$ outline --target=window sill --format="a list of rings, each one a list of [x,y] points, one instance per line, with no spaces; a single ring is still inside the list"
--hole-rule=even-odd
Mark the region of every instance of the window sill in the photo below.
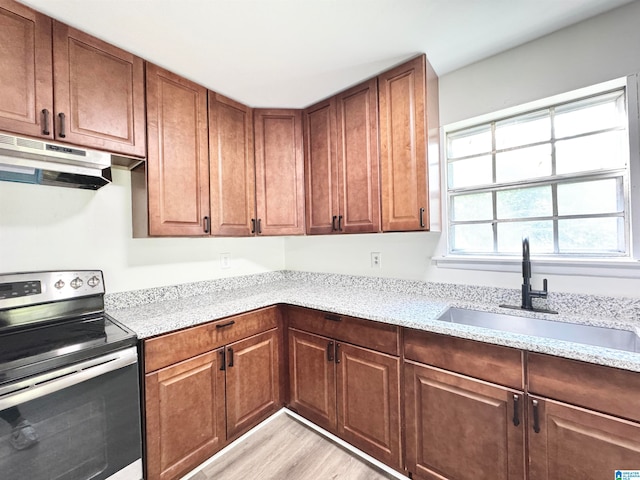
[[[640,278],[640,261],[632,259],[589,259],[585,258],[577,259],[560,258],[556,259],[550,259],[542,257],[532,257],[531,261],[536,273],[559,275],[622,278]],[[494,257],[447,255],[449,256],[433,257],[432,261],[437,267],[442,268],[504,272],[522,272],[522,259],[518,257]]]

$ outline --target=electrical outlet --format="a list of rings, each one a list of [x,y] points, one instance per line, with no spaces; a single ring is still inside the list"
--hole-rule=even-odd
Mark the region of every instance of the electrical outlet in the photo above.
[[[220,256],[220,265],[221,269],[227,269],[231,268],[231,253],[221,253]]]
[[[379,252],[371,252],[371,268],[381,268],[381,253]]]

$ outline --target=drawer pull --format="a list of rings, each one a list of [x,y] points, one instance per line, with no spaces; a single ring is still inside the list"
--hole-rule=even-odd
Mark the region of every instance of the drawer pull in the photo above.
[[[338,217],[338,231],[342,232],[340,231],[344,230],[342,228],[342,221],[343,217],[344,216],[340,215]]]
[[[337,230],[336,225],[337,216],[334,215],[332,218],[332,231],[336,231]]]
[[[208,216],[205,216],[204,219],[204,233],[210,233],[210,221]]]
[[[219,324],[216,325],[216,329],[221,329],[232,325],[236,323],[233,320],[225,323]]]
[[[339,343],[336,343],[335,352],[335,363],[338,364],[341,362],[340,359],[340,355],[339,351],[340,345]]]
[[[251,234],[255,234],[256,232],[256,219],[251,218]]]
[[[425,210],[424,208],[420,208],[419,211],[419,218],[420,228],[425,228],[424,217]]]
[[[65,138],[66,136],[66,131],[65,133],[66,128],[65,121],[65,115],[64,113],[60,113],[58,114],[60,127],[59,132],[59,137],[61,138]]]
[[[519,412],[519,399],[520,401],[519,395],[514,394],[513,397],[513,425],[517,427],[518,426],[520,425]]]
[[[43,109],[41,112],[43,116],[43,123],[42,134],[45,135],[50,135],[49,124],[49,113],[48,109]]]
[[[539,433],[540,431],[539,416],[539,408],[538,401],[536,400],[532,400],[533,410],[533,429],[535,433]]]
[[[234,365],[233,348],[228,348],[228,354],[229,358],[228,367],[233,367]]]
[[[340,316],[331,314],[325,314],[324,318],[327,320],[338,322],[339,322],[343,319]]]
[[[334,343],[332,342],[328,342],[327,351],[327,361],[329,362],[333,362],[334,360],[334,355],[333,357],[334,351]]]
[[[226,370],[226,357],[225,350],[223,347],[219,352],[219,353],[221,357],[221,362],[220,370],[222,371]]]

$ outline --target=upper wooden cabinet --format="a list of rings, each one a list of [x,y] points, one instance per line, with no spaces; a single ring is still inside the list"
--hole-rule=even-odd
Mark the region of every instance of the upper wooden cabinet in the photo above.
[[[11,0],[0,0],[0,129],[18,134],[49,138],[53,139],[53,125],[51,124],[53,112],[53,96],[51,19]]]
[[[253,123],[252,110],[248,107],[209,90],[209,127],[211,214],[211,234],[223,236],[248,236],[252,234],[252,221],[255,217],[255,168],[253,142]]]
[[[377,232],[380,228],[379,173],[377,113],[377,80],[373,79],[304,110],[307,233],[312,234]]]
[[[0,0],[0,65],[0,129],[19,134],[52,139],[129,156],[145,157],[146,153],[145,136],[144,67],[142,59],[36,12],[11,0]]]
[[[437,142],[437,135],[429,135],[438,126],[437,109],[438,102],[437,77],[424,55],[378,76],[379,94],[380,136],[382,201],[382,231],[408,231],[429,229],[428,160],[427,162],[428,142]]]
[[[146,156],[145,139],[144,90],[144,65],[142,59],[61,23],[54,21],[53,28],[54,89],[55,109],[55,137],[59,140],[118,153],[142,157]]]
[[[148,234],[154,236],[195,236],[208,234],[209,224],[209,172],[207,114],[207,89],[147,62],[147,115],[148,153],[146,178],[148,199]]]
[[[255,109],[254,115],[255,154],[256,170],[256,232],[260,235],[293,235],[304,234],[304,188],[302,132],[302,116],[300,110],[269,109]]]

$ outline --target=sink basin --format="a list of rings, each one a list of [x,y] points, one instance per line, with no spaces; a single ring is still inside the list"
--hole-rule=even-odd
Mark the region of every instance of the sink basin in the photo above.
[[[626,330],[569,323],[556,321],[479,311],[460,308],[450,308],[440,316],[438,320],[508,332],[597,346],[631,352],[640,352],[640,338],[635,332]]]

